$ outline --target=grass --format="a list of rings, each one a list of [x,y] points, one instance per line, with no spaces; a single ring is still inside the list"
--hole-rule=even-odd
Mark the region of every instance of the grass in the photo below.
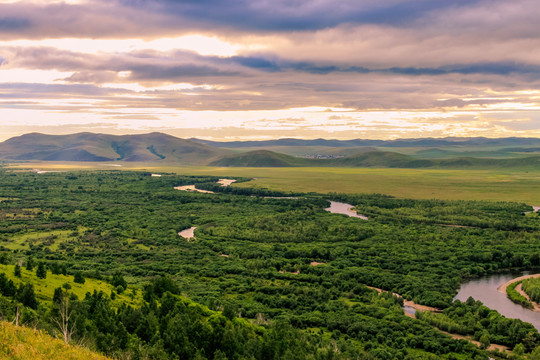
[[[36,245],[43,244],[51,250],[56,251],[61,243],[76,238],[70,235],[74,232],[71,230],[53,230],[51,231],[47,231],[33,232],[15,235],[11,237],[6,241],[0,242],[1,245],[10,250],[22,250],[29,249],[30,244]],[[84,231],[82,228],[78,231]]]
[[[96,354],[85,348],[67,345],[63,341],[54,338],[44,332],[25,327],[18,326],[2,321],[0,323],[0,359],[27,360],[62,360],[66,359],[75,360],[105,360],[109,358]]]
[[[45,279],[39,279],[36,275],[35,271],[29,271],[22,267],[21,270],[21,278],[14,276],[14,269],[15,265],[0,265],[0,273],[5,273],[7,278],[12,280],[17,286],[21,283],[30,283],[34,285],[34,289],[38,300],[43,301],[52,302],[55,289],[66,283],[71,285],[70,292],[76,295],[79,299],[83,299],[87,292],[93,293],[94,290],[98,291],[102,291],[108,295],[115,289],[112,285],[104,281],[95,279],[87,278],[84,284],[74,283],[72,275],[56,275],[48,271]],[[142,302],[142,295],[140,291],[137,291],[133,299],[130,297],[134,289],[129,287],[123,294],[117,294],[116,298],[112,301],[112,305],[117,307],[124,303],[134,306],[139,306]]]
[[[516,289],[517,286],[522,283],[522,279],[507,286],[506,290],[507,296],[513,302],[523,306],[530,309],[534,308],[533,304],[525,297],[519,293]]]
[[[158,173],[172,172],[184,175],[204,175],[253,177],[257,179],[246,183],[233,184],[233,186],[268,188],[272,190],[327,193],[332,192],[357,193],[376,193],[392,195],[399,198],[430,199],[510,201],[524,202],[531,205],[540,205],[540,170],[522,169],[451,170],[447,169],[346,168],[317,168],[313,167],[291,168],[257,168],[162,166],[151,163],[128,163],[116,168],[103,163],[57,163],[40,162],[30,163],[11,164],[10,168],[25,169],[37,168],[56,171],[108,169],[127,170],[145,170]]]

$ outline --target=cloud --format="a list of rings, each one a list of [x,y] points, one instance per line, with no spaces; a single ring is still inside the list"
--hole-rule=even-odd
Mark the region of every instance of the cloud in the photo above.
[[[0,4],[0,111],[6,108],[42,114],[58,113],[75,118],[89,116],[109,118],[113,121],[143,121],[162,111],[172,118],[187,111],[210,114],[270,112],[244,121],[247,131],[255,125],[268,127],[281,119],[308,119],[328,107],[345,108],[377,118],[372,112],[416,112],[423,115],[401,119],[391,114],[394,124],[380,119],[367,124],[358,116],[350,121],[335,121],[333,131],[342,131],[342,127],[389,136],[392,126],[410,134],[411,128],[428,133],[463,133],[467,128],[494,131],[537,131],[526,119],[519,126],[505,125],[507,119],[522,119],[518,113],[540,111],[540,93],[532,93],[540,87],[540,52],[531,50],[540,47],[537,21],[540,11],[535,0],[459,0],[451,1],[415,0],[315,0],[230,0],[94,0],[72,4],[61,2],[17,2]],[[226,50],[214,53],[178,40],[182,34],[198,37]],[[300,121],[286,123],[307,134],[323,131],[326,121],[333,122],[325,114],[324,121],[304,127]],[[215,115],[212,121],[240,132],[232,114],[223,121]],[[295,108],[318,108],[297,116]],[[452,111],[464,113],[463,118],[443,116]],[[481,117],[488,113],[498,113],[501,117]]]
[[[0,18],[0,32],[12,32],[19,31],[23,29],[31,27],[30,26],[30,22],[29,20],[25,18],[9,17],[2,17],[4,18]]]
[[[337,26],[345,23],[358,24],[389,24],[397,26],[407,25],[435,11],[443,11],[448,8],[465,5],[469,6],[479,1],[456,0],[451,2],[446,2],[426,0],[392,0],[383,2],[370,0],[342,0],[338,2],[329,0],[312,1],[308,0],[289,1],[285,0],[262,1],[239,0],[223,1],[215,0],[193,1],[164,0],[160,1],[148,0],[123,0],[122,4],[130,7],[155,13],[172,14],[182,19],[201,23],[205,26],[220,27],[242,30],[279,32],[318,30]]]

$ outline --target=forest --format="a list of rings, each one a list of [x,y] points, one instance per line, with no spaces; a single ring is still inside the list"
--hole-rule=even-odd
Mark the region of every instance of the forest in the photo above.
[[[193,176],[162,173],[159,178],[142,171],[89,171],[46,173],[0,169],[0,315],[2,319],[41,328],[53,335],[63,337],[114,358],[126,359],[483,359],[493,358],[540,359],[540,334],[531,324],[507,318],[471,299],[463,303],[453,299],[461,283],[467,279],[510,269],[536,270],[540,265],[540,225],[538,214],[525,214],[531,207],[523,203],[474,201],[410,200],[375,194],[344,194],[288,193],[245,187],[220,187],[217,176]],[[324,211],[330,200],[347,202],[370,220],[366,221]],[[439,312],[417,312],[415,317],[407,316],[402,307],[404,299],[437,308]],[[193,185],[215,193],[181,192],[173,187]],[[195,238],[185,239],[177,233],[195,226]],[[509,348],[509,354],[489,349],[491,343]],[[68,326],[59,326],[68,314]]]

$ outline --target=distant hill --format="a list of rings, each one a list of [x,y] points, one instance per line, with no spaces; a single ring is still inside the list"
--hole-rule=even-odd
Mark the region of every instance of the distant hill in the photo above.
[[[520,138],[516,137],[502,138],[489,138],[479,137],[467,138],[449,137],[447,138],[421,138],[389,140],[370,140],[362,139],[342,140],[320,139],[308,140],[288,138],[274,140],[256,141],[243,141],[221,142],[212,141],[193,138],[191,140],[215,147],[230,148],[246,148],[262,147],[266,148],[280,146],[286,147],[297,146],[314,146],[337,147],[428,147],[451,146],[506,146],[510,147],[519,146],[540,146],[540,138]]]
[[[365,153],[333,160],[333,166],[356,167],[373,167],[408,168],[431,167],[437,164],[428,160],[417,160],[410,156],[394,152],[380,151],[372,151]]]
[[[238,167],[282,167],[305,166],[316,166],[316,160],[295,157],[288,155],[265,150],[258,150],[244,153],[229,155],[210,163],[211,166]]]
[[[67,359],[76,360],[84,360],[88,359],[101,360],[105,360],[109,358],[95,353],[85,348],[67,345],[63,341],[54,338],[44,332],[21,326],[15,326],[14,324],[4,321],[0,321],[0,358],[3,359],[21,359],[44,360],[63,360]]]
[[[229,155],[208,164],[212,166],[235,167],[304,167],[309,166],[332,167],[367,167],[390,168],[447,168],[456,169],[479,168],[510,168],[519,167],[536,168],[540,167],[540,156],[529,157],[514,159],[489,159],[465,157],[459,157],[448,159],[417,159],[411,156],[394,152],[380,151],[371,151],[356,155],[333,159],[314,159],[300,158],[265,150],[259,150]]]
[[[152,162],[186,165],[205,165],[231,167],[296,167],[315,166],[346,167],[415,168],[492,168],[538,167],[540,157],[536,153],[540,146],[540,138],[503,138],[497,139],[475,138],[415,139],[391,140],[320,140],[282,139],[270,141],[216,142],[193,139],[187,140],[157,132],[147,134],[118,136],[105,134],[83,133],[67,135],[48,135],[32,133],[9,139],[0,144],[0,160],[33,161]]]
[[[126,135],[120,136],[89,133],[81,133],[69,135],[47,135],[36,133],[31,133],[9,139],[0,144],[0,159],[11,160],[71,161],[126,161],[131,162],[135,161],[146,162],[161,161],[185,164],[205,164],[212,160],[230,153],[226,150],[216,148],[190,140],[182,139],[161,133],[154,133],[139,135]]]

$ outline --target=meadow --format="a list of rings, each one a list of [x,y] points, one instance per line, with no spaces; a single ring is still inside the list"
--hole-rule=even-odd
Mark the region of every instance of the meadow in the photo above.
[[[511,169],[473,169],[469,170],[437,169],[360,168],[318,168],[312,167],[290,168],[260,168],[192,166],[161,166],[155,163],[124,163],[120,166],[111,166],[116,164],[77,162],[63,163],[33,162],[29,163],[10,164],[9,167],[16,169],[37,169],[51,171],[60,171],[105,169],[144,170],[154,172],[171,172],[181,175],[205,175],[225,177],[243,177],[254,178],[249,182],[239,183],[232,186],[255,188],[265,188],[278,191],[330,193],[335,192],[352,194],[359,193],[373,193],[389,195],[399,198],[423,199],[509,201],[524,202],[530,205],[540,205],[540,169],[536,170],[515,168]]]

